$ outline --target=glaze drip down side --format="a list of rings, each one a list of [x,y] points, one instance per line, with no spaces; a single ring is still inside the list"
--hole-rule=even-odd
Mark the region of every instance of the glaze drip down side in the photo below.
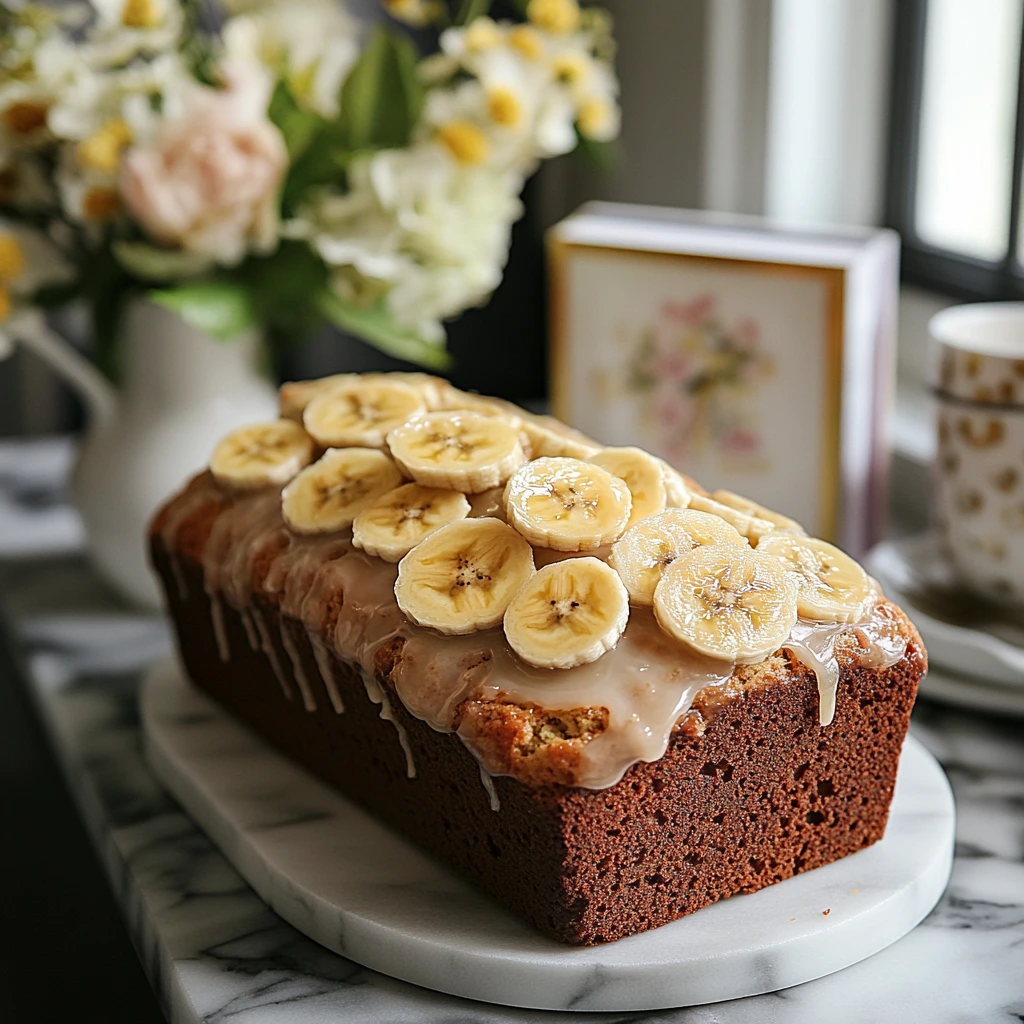
[[[733,675],[734,664],[695,653],[662,631],[649,608],[634,608],[618,645],[593,663],[566,670],[532,668],[513,654],[500,628],[464,636],[442,636],[412,625],[399,610],[393,591],[398,567],[353,547],[350,532],[322,537],[299,536],[288,531],[281,518],[279,488],[234,494],[223,491],[208,475],[202,475],[164,512],[159,531],[165,549],[176,559],[182,534],[196,519],[213,515],[212,526],[201,543],[201,564],[222,660],[232,656],[219,618],[222,601],[243,615],[249,643],[266,651],[286,697],[301,700],[308,711],[313,710],[313,690],[303,673],[291,638],[282,635],[282,648],[290,654],[300,694],[292,693],[265,621],[252,600],[255,594],[279,602],[281,614],[301,623],[308,633],[334,712],[345,711],[325,652],[359,668],[371,700],[381,705],[380,716],[393,722],[407,755],[410,778],[416,770],[400,721],[392,714],[388,693],[375,679],[377,654],[384,644],[400,638],[403,646],[390,680],[406,711],[439,732],[456,732],[490,776],[503,771],[457,711],[466,701],[501,702],[546,710],[607,709],[606,724],[582,745],[573,780],[576,786],[599,790],[616,784],[633,763],[658,761],[665,753],[673,729],[703,688],[723,688]],[[783,648],[813,670],[818,680],[821,726],[833,721],[841,657],[875,669],[893,665],[904,656],[906,642],[897,621],[879,604],[863,621],[849,624],[797,623]],[[500,491],[474,496],[471,516],[494,515],[500,510]],[[537,565],[560,556],[538,551]],[[180,588],[186,575],[178,566],[173,572]]]

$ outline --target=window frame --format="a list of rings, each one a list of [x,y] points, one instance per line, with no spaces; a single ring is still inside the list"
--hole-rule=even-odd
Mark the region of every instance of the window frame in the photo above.
[[[1000,262],[990,262],[927,244],[918,237],[914,226],[921,109],[928,0],[899,0],[894,6],[890,113],[885,212],[886,224],[901,233],[903,281],[963,299],[996,300],[1024,298],[1024,268],[1016,255],[1020,236],[1022,176],[1024,169],[1024,31],[1022,27],[1017,86],[1016,120],[1013,149],[1012,185],[1007,214],[1009,221],[1007,255]]]

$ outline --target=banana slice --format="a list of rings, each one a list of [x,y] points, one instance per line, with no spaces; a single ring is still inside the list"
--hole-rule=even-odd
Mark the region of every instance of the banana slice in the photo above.
[[[286,483],[311,461],[315,452],[314,442],[301,426],[289,420],[277,421],[249,425],[231,432],[216,445],[210,460],[210,471],[219,482],[237,488],[253,488]]]
[[[361,447],[384,448],[388,432],[426,410],[426,404],[416,389],[404,383],[389,380],[375,381],[362,380],[352,383],[343,383],[313,398],[303,412],[303,423],[312,437],[325,447]]]
[[[874,584],[861,566],[839,549],[823,540],[779,532],[774,532],[762,538],[757,545],[757,550],[773,555],[794,574],[798,587],[798,612],[801,617],[824,622],[852,622],[863,618],[875,594]]]
[[[279,406],[281,416],[301,422],[305,410],[312,399],[343,385],[366,383],[397,382],[411,387],[419,393],[428,409],[442,408],[441,396],[444,389],[452,389],[446,380],[428,374],[417,372],[388,372],[384,373],[343,373],[312,380],[285,382],[279,389]]]
[[[651,455],[636,447],[603,448],[587,461],[602,467],[625,482],[631,493],[632,508],[627,528],[641,520],[661,512],[666,506],[666,486],[661,464]]]
[[[632,500],[626,483],[599,466],[571,458],[542,457],[524,466],[510,480],[503,495],[508,522],[532,543],[560,551],[590,551],[617,540],[625,529],[630,516]]]
[[[688,507],[715,515],[725,520],[750,541],[751,545],[756,545],[760,538],[775,529],[775,525],[769,521],[731,507],[705,495],[692,494]]]
[[[711,493],[710,498],[752,517],[770,522],[775,529],[805,536],[806,531],[798,522],[789,517],[766,508],[745,497],[726,490],[718,490]]]
[[[704,493],[702,488],[663,460],[656,459],[661,468],[666,495],[666,506],[672,508],[686,508],[690,503],[691,495]]]
[[[314,398],[344,384],[356,383],[361,379],[361,375],[353,373],[344,373],[317,379],[285,382],[280,386],[278,396],[280,415],[284,418],[291,419],[301,423],[305,409]]]
[[[550,417],[537,417],[525,418],[522,429],[529,445],[530,457],[534,459],[542,457],[562,457],[587,460],[601,450],[601,446],[594,443],[577,432]]]
[[[448,411],[471,411],[487,416],[504,417],[519,430],[523,422],[523,411],[510,402],[465,391],[450,386],[441,396],[439,408]]]
[[[634,604],[650,606],[654,603],[655,588],[669,565],[696,548],[713,545],[726,545],[735,548],[748,548],[747,542],[734,527],[717,516],[691,509],[672,508],[636,523],[612,547],[608,562],[619,574]]]
[[[455,521],[435,531],[401,560],[394,592],[400,609],[413,623],[451,635],[461,635],[495,627],[500,623],[513,597],[534,572],[533,552],[529,544],[506,524],[497,519],[485,517]]]
[[[504,616],[504,631],[510,646],[527,663],[542,668],[565,669],[595,661],[616,644],[626,627],[629,613],[628,594],[615,571],[595,557],[579,557],[547,565],[530,578],[514,597]]]
[[[501,485],[526,461],[517,427],[502,418],[469,411],[439,411],[424,415],[392,431],[387,439],[392,455],[409,476],[423,485],[458,490],[472,495]]]
[[[395,463],[383,452],[365,448],[342,448],[328,450],[319,460],[302,471],[282,491],[282,515],[287,525],[296,533],[315,534],[335,532],[349,527],[357,515],[383,495],[397,487],[402,481],[402,475]]]
[[[470,510],[470,503],[462,492],[426,487],[417,483],[407,483],[382,496],[356,516],[353,522],[353,545],[389,562],[397,562],[432,532],[449,523],[466,518]]]
[[[654,609],[657,620],[664,630],[696,650],[709,656],[736,661],[759,660],[774,652],[784,643],[797,620],[797,586],[794,578],[778,558],[753,550],[726,545],[712,545],[698,549],[678,560],[665,571],[655,590]]]

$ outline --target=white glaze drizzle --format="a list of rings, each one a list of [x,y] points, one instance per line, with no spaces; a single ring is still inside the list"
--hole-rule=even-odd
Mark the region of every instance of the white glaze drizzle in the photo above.
[[[438,731],[453,732],[456,708],[466,699],[504,701],[540,709],[607,708],[608,726],[582,747],[575,783],[595,790],[615,784],[636,761],[657,761],[665,752],[674,726],[702,688],[724,685],[732,676],[734,664],[701,656],[673,640],[658,627],[650,609],[634,608],[618,646],[593,663],[570,670],[536,669],[526,665],[511,652],[500,629],[459,637],[438,635],[410,624],[398,610],[393,591],[398,568],[353,547],[348,533],[328,538],[290,535],[281,522],[279,490],[271,488],[256,495],[246,494],[217,518],[202,556],[206,590],[221,593],[234,608],[251,608],[260,641],[287,696],[292,696],[266,627],[250,600],[255,587],[278,598],[282,615],[304,622],[313,643],[359,669],[369,698],[381,707],[380,717],[393,723],[406,756],[409,777],[416,773],[407,734],[393,712],[387,693],[377,682],[375,659],[383,643],[400,636],[405,642],[391,679],[406,710]],[[844,625],[799,622],[786,646],[817,673],[822,726],[832,722],[839,671],[835,650],[839,636],[856,637],[858,661],[875,668],[893,664],[903,656],[905,644],[893,620],[873,612],[862,622]],[[457,734],[490,775],[500,771],[472,730],[472,716],[465,716]],[[328,662],[318,653],[317,663],[335,711],[343,708]],[[471,515],[493,514],[501,493],[496,490],[473,498]],[[308,680],[297,668],[295,676],[307,707]],[[262,580],[253,579],[262,558],[265,570]],[[337,615],[329,625],[328,608],[334,605]],[[212,481],[207,488],[224,497]],[[551,559],[538,552],[538,564]],[[294,664],[299,660],[285,644]]]
[[[317,706],[313,690],[305,671],[300,652],[296,646],[287,626],[286,620],[282,617],[280,621],[280,634],[282,645],[288,656],[293,670],[293,677],[301,693],[305,710],[311,712],[316,710]]]
[[[221,661],[226,663],[230,660],[231,654],[226,628],[223,605],[218,593],[210,593],[209,598],[210,613],[219,656]]]
[[[244,607],[238,610],[246,635],[249,646],[254,651],[259,649],[260,643],[260,639],[252,618],[249,608]]]
[[[479,768],[480,779],[483,786],[488,795],[491,810],[496,813],[500,811],[500,801],[494,781],[494,777],[487,771],[481,762]]]
[[[841,672],[836,652],[837,640],[852,633],[858,642],[860,663],[873,669],[887,668],[899,662],[905,655],[906,641],[903,636],[890,630],[886,631],[879,618],[870,618],[861,623],[825,625],[805,620],[798,621],[784,647],[816,674],[819,697],[819,724],[824,727],[830,725],[835,716],[838,684]]]
[[[292,696],[292,691],[289,681],[282,668],[276,650],[273,645],[269,630],[259,609],[253,607],[252,616],[261,640],[261,648],[267,657],[276,678],[286,698],[290,700]]]
[[[390,701],[386,692],[373,676],[363,671],[361,675],[368,698],[375,704],[379,704],[381,708],[379,716],[382,720],[391,722],[397,732],[398,738],[406,758],[407,778],[416,778],[416,770],[411,747],[405,727],[394,715]]]
[[[334,711],[339,714],[344,713],[344,705],[336,680],[328,649],[316,637],[311,637],[312,648],[317,666]]]

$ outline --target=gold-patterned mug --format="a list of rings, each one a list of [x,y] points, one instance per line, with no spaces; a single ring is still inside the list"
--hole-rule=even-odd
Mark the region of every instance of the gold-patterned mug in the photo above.
[[[1024,606],[1024,303],[987,303],[954,307],[938,313],[928,324],[933,346],[934,387],[937,400],[938,450],[936,469],[936,515],[954,571],[968,590],[990,599]]]

